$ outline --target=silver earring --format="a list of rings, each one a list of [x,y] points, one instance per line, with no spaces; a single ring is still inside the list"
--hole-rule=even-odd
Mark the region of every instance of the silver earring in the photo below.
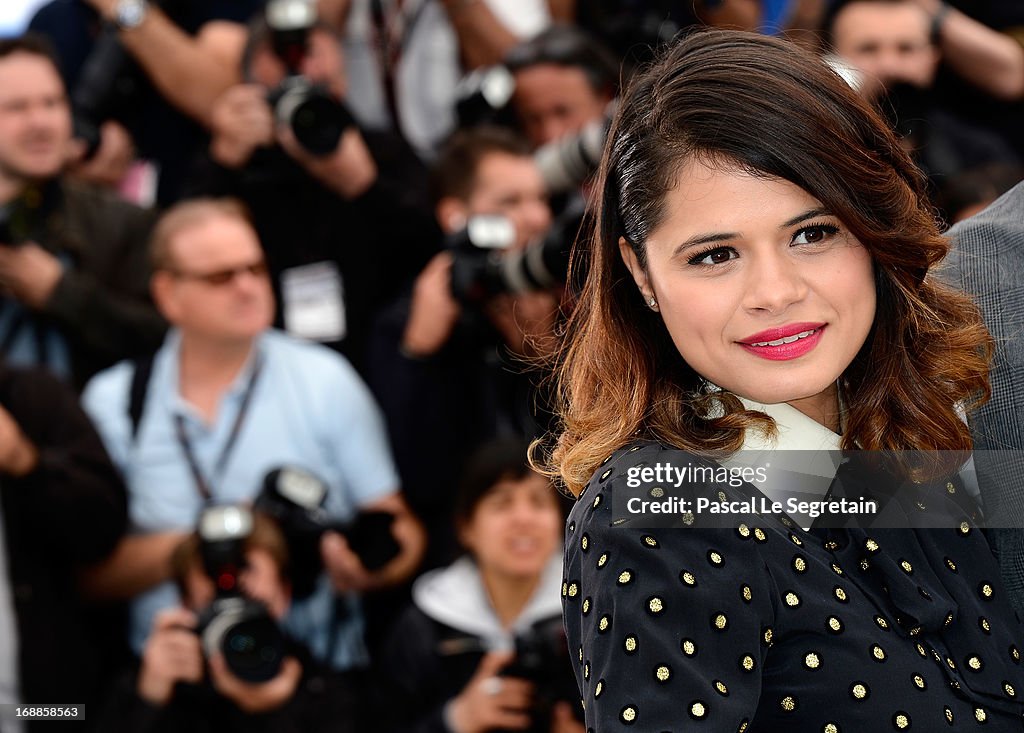
[[[651,309],[655,309],[657,306],[657,301],[656,299],[653,295],[648,299],[647,304]]]

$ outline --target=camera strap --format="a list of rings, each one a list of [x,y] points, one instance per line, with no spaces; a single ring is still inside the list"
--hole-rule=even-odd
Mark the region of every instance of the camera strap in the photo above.
[[[246,418],[257,381],[262,369],[262,356],[257,353],[253,366],[238,412],[228,437],[215,464],[213,478],[217,483],[222,478]],[[204,500],[209,501],[213,498],[212,486],[200,468],[188,437],[184,419],[180,413],[175,418],[176,436],[190,468],[196,489]]]

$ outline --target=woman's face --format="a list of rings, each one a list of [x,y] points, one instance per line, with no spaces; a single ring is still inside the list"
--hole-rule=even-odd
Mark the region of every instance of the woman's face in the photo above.
[[[683,166],[676,187],[666,195],[666,218],[647,238],[648,269],[642,269],[625,240],[619,240],[622,255],[646,299],[653,295],[668,331],[684,360],[705,379],[742,397],[766,404],[785,402],[828,425],[837,413],[834,384],[862,347],[874,319],[876,300],[871,257],[866,249],[818,200],[796,185],[781,179],[754,177],[734,166],[711,167],[693,160]]]
[[[525,579],[539,576],[559,546],[563,521],[554,490],[546,478],[532,472],[520,480],[505,479],[499,482],[480,500],[468,521],[461,529],[460,536],[463,544],[474,556],[480,569],[484,574],[512,579]]]

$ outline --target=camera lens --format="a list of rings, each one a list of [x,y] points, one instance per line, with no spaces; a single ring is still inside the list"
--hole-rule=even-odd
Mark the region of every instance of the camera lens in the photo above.
[[[273,678],[278,672],[282,662],[283,640],[277,626],[268,618],[257,618],[239,622],[228,631],[223,640],[221,649],[228,665],[235,675],[242,679],[253,681],[265,681]]]

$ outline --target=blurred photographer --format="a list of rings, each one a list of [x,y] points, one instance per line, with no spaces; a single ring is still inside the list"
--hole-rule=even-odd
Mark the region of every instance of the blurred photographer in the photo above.
[[[78,574],[85,566],[100,561],[114,548],[127,526],[125,488],[73,391],[41,369],[13,369],[0,358],[0,704],[61,700],[91,705],[98,700],[104,669],[119,648],[108,644],[97,622],[100,618],[78,590]],[[0,715],[0,728],[6,733],[45,730],[48,723],[26,723]],[[73,730],[86,725],[71,723]]]
[[[287,627],[320,658],[340,670],[367,665],[361,595],[400,584],[412,574],[422,554],[423,532],[402,498],[379,409],[349,363],[335,352],[270,329],[274,302],[260,243],[238,202],[203,198],[181,203],[166,212],[155,229],[152,248],[155,273],[151,283],[158,306],[174,327],[152,359],[121,363],[97,376],[88,386],[83,401],[129,485],[129,505],[134,531],[93,577],[96,593],[133,598],[130,634],[133,648],[141,653],[156,614],[179,600],[170,578],[170,554],[210,500],[239,503],[254,499],[272,468],[285,464],[303,466],[327,482],[324,510],[333,522],[349,522],[367,510],[387,514],[391,521],[385,530],[398,546],[398,552],[382,566],[370,569],[345,538],[330,530],[317,539],[325,572],[319,574],[315,591],[288,612]]]
[[[336,33],[318,19],[315,7],[304,0],[271,0],[262,16],[251,23],[242,72],[247,82],[228,89],[213,106],[209,165],[195,172],[192,189],[199,194],[237,197],[247,204],[263,245],[280,308],[277,323],[291,334],[331,346],[347,356],[361,371],[371,317],[435,253],[440,238],[426,204],[426,171],[409,147],[394,134],[361,132],[345,106],[346,79],[344,61]]]
[[[525,365],[527,359],[546,352],[553,342],[560,298],[560,286],[515,292],[507,285],[500,293],[475,282],[483,272],[476,263],[509,263],[539,244],[552,223],[543,182],[526,143],[504,129],[480,128],[457,133],[443,152],[433,172],[435,211],[440,226],[449,234],[450,249],[434,257],[417,278],[410,293],[385,310],[377,324],[371,353],[369,382],[384,409],[404,488],[416,513],[426,522],[431,543],[430,563],[444,562],[454,544],[449,521],[453,501],[449,476],[459,472],[468,454],[483,441],[499,435],[535,436],[547,418],[535,412],[535,377]],[[504,221],[507,238],[484,250],[470,240],[472,225],[480,217],[497,215]]]
[[[413,604],[399,619],[380,660],[383,730],[408,733],[481,733],[500,730],[539,733],[584,733],[575,707],[577,695],[562,626],[560,604],[562,510],[559,497],[548,480],[526,466],[527,441],[515,439],[491,442],[473,456],[460,487],[455,517],[458,537],[467,554],[450,565],[422,576],[413,587]]]
[[[125,151],[125,135],[111,133],[115,128],[106,123],[114,119],[128,133],[141,159],[150,162],[143,174],[160,204],[167,205],[180,198],[184,178],[193,159],[204,143],[214,100],[238,80],[239,61],[245,41],[245,21],[263,5],[263,0],[52,0],[39,9],[29,28],[50,38],[59,51],[62,73],[76,107],[79,135],[98,147],[96,157],[105,158],[114,150]]]
[[[181,592],[183,607],[167,609],[156,616],[137,671],[120,682],[101,729],[114,732],[155,733],[162,731],[273,731],[277,733],[357,730],[352,718],[354,703],[349,682],[312,660],[307,650],[297,642],[264,632],[251,621],[248,626],[230,616],[216,627],[215,605],[217,598],[244,601],[268,628],[283,620],[292,601],[288,573],[288,548],[280,529],[267,516],[230,505],[213,509],[238,512],[224,524],[234,524],[231,553],[241,556],[210,565],[211,548],[225,540],[209,538],[201,527],[178,547],[171,558],[174,579]],[[254,676],[251,672],[255,654],[275,662],[274,669]],[[229,654],[238,657],[242,672],[233,671]],[[226,649],[210,655],[211,638]]]
[[[66,152],[71,141],[71,116],[67,96],[49,45],[32,34],[0,41],[0,350],[11,364],[43,367],[80,388],[93,373],[119,360],[157,345],[166,327],[151,304],[144,284],[148,274],[145,243],[154,219],[150,213],[88,186],[68,180],[64,172]]]

